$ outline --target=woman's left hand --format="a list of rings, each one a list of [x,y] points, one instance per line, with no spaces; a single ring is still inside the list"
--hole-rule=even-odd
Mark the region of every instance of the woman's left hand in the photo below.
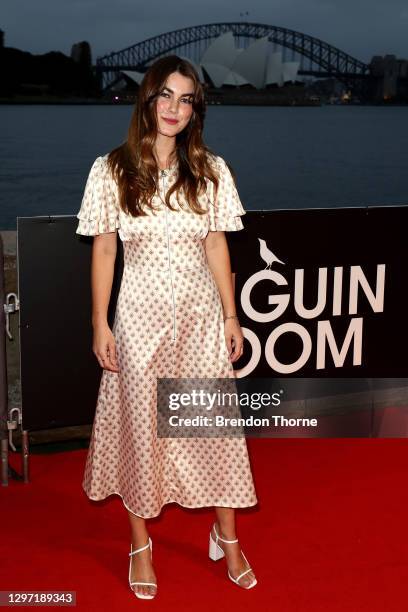
[[[244,339],[238,319],[234,318],[229,318],[224,323],[224,329],[226,342],[230,358],[230,360],[232,363],[236,361],[242,356],[243,352],[243,347]]]

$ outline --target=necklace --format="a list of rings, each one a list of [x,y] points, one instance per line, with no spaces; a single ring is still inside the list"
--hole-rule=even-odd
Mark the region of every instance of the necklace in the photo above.
[[[161,167],[156,155],[155,156],[155,157],[157,165],[159,171],[166,170],[172,170],[177,164],[177,157],[171,165],[164,167],[166,168],[161,168]],[[170,155],[171,158],[174,153],[174,150]]]

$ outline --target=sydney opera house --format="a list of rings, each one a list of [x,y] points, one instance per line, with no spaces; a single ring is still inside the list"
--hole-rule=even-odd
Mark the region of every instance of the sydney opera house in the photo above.
[[[296,61],[283,61],[281,52],[270,52],[270,43],[267,36],[256,40],[245,49],[236,47],[233,34],[230,30],[215,39],[205,51],[197,63],[186,57],[195,67],[199,75],[201,82],[216,88],[227,86],[232,88],[246,86],[261,90],[271,85],[282,87],[286,83],[296,81],[300,63]],[[117,86],[124,85],[126,80],[139,84],[145,74],[135,71],[123,71],[122,74],[128,79],[123,79],[124,83],[117,83]]]

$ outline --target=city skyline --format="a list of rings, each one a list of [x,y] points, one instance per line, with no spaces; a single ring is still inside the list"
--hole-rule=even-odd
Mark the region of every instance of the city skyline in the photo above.
[[[373,55],[395,54],[400,58],[408,58],[408,46],[406,40],[406,30],[408,23],[408,8],[403,0],[352,0],[258,0],[252,4],[230,0],[222,3],[212,0],[192,6],[182,0],[176,0],[170,5],[164,4],[159,0],[152,0],[146,4],[136,3],[131,0],[116,0],[114,4],[109,0],[38,0],[35,4],[27,0],[3,0],[1,28],[5,33],[5,47],[13,47],[36,54],[58,51],[70,55],[72,44],[85,40],[91,44],[93,62],[99,56],[116,51],[146,39],[169,31],[201,24],[244,21],[285,27],[319,38],[368,63]]]

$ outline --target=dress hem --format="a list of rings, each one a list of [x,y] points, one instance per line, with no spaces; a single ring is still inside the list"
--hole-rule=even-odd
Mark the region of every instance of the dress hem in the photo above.
[[[155,518],[159,516],[164,506],[170,503],[177,503],[179,506],[190,509],[195,509],[209,507],[223,507],[236,508],[238,509],[243,508],[252,507],[258,504],[258,500],[252,504],[240,505],[232,505],[229,503],[218,503],[198,505],[190,506],[192,505],[185,504],[173,499],[167,500],[162,504],[158,513],[148,516],[136,513],[128,507],[124,500],[123,496],[118,492],[114,491],[102,497],[97,498],[91,496],[85,491],[88,498],[93,501],[103,501],[108,497],[112,495],[118,495],[121,499],[123,504],[126,509],[136,516],[140,518],[146,519]]]

